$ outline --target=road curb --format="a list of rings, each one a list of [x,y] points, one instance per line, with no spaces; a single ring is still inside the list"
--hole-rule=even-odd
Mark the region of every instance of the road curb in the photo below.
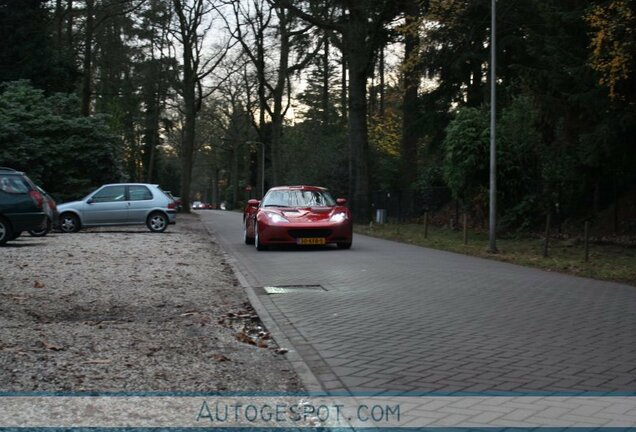
[[[290,363],[300,379],[307,392],[314,393],[323,393],[325,390],[320,382],[300,355],[289,339],[256,293],[255,288],[248,280],[249,276],[244,273],[250,273],[241,266],[237,259],[228,252],[223,242],[219,241],[214,231],[205,223],[201,219],[200,215],[197,216],[200,222],[210,237],[220,248],[223,257],[230,266],[235,276],[247,294],[249,300],[263,323],[273,336],[278,345],[289,350],[285,355],[286,359]]]

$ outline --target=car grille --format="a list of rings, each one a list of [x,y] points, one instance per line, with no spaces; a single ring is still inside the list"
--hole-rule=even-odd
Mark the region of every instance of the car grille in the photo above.
[[[292,229],[288,231],[288,232],[291,237],[296,238],[325,238],[330,236],[333,230],[325,229]]]

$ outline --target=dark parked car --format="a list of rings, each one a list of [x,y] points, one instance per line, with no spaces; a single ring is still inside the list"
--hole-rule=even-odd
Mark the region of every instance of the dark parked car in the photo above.
[[[169,191],[164,191],[165,194],[175,202],[177,212],[181,212],[182,210],[182,201],[180,197],[175,196]]]
[[[24,231],[35,229],[39,229],[45,221],[46,216],[43,210],[44,204],[44,199],[42,195],[28,177],[24,173],[16,171],[12,169],[0,167],[0,245],[4,245],[8,241],[15,239]]]
[[[53,227],[58,225],[59,221],[59,214],[55,200],[47,193],[39,187],[36,189],[42,194],[44,201],[43,209],[46,215],[46,219],[40,228],[34,229],[28,231],[31,236],[37,237],[41,237],[45,236],[50,232]]]

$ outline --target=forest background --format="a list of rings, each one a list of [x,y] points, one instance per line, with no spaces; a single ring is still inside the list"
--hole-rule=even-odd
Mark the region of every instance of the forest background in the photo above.
[[[468,213],[474,227],[487,226],[488,193],[490,1],[430,0],[234,0],[0,0],[0,165],[23,170],[60,201],[76,199],[103,183],[117,181],[154,182],[182,197],[186,210],[194,199],[238,209],[251,197],[259,198],[264,156],[265,188],[282,184],[314,184],[328,187],[336,196],[348,198],[357,222],[367,223],[377,208],[386,208],[394,220],[414,221],[427,212]],[[559,227],[589,219],[609,233],[633,233],[636,229],[636,111],[635,106],[636,0],[499,0],[497,22],[498,211],[501,231],[541,230],[547,213],[555,216]]]

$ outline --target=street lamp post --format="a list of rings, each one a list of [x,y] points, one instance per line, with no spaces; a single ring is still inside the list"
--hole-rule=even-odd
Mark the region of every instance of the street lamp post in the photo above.
[[[491,39],[490,43],[491,55],[490,71],[491,77],[491,108],[490,131],[490,191],[489,214],[489,252],[493,253],[497,252],[496,239],[496,145],[496,0],[492,0],[491,23]]]
[[[256,141],[246,141],[247,144],[260,144],[261,146],[261,175],[261,198],[263,198],[265,194],[265,144],[264,142]]]

